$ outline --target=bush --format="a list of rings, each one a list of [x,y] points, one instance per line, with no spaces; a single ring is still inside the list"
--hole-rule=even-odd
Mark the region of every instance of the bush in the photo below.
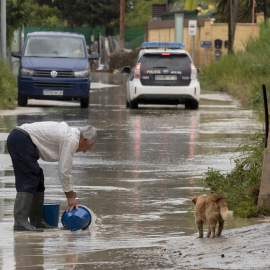
[[[0,56],[0,105],[0,109],[11,109],[15,107],[15,102],[17,99],[17,83],[16,78],[11,71],[10,68]]]
[[[258,207],[251,201],[242,201],[244,202],[240,202],[235,212],[236,215],[242,218],[249,218],[256,217],[258,214]]]

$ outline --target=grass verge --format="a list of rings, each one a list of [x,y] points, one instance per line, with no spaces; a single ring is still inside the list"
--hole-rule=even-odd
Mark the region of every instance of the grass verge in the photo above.
[[[216,91],[225,91],[236,98],[246,107],[250,107],[259,111],[259,118],[263,118],[264,105],[263,100],[262,85],[265,84],[269,103],[270,89],[270,23],[262,23],[260,26],[260,35],[258,39],[249,39],[245,47],[245,51],[227,55],[203,69],[200,75],[201,88]],[[208,189],[208,193],[218,193],[224,196],[230,209],[234,211],[237,216],[245,218],[255,217],[259,215],[270,215],[270,209],[257,207],[257,204],[260,186],[260,180],[262,172],[262,168],[264,151],[264,134],[256,133],[243,140],[242,144],[236,149],[236,154],[233,160],[235,164],[235,168],[230,173],[222,174],[218,171],[210,167],[203,177],[202,182]]]
[[[11,71],[10,68],[0,56],[0,105],[0,109],[12,109],[16,106],[17,94],[17,85],[16,78]]]
[[[270,209],[258,207],[257,204],[260,186],[260,179],[262,170],[264,147],[264,139],[262,134],[257,133],[251,136],[250,136],[236,149],[235,153],[237,153],[233,160],[236,166],[230,173],[222,174],[219,171],[209,167],[208,170],[205,174],[202,180],[203,185],[208,189],[209,193],[217,193],[223,195],[226,199],[229,209],[234,211],[237,216],[244,218],[248,218],[255,217],[259,215],[270,215]]]

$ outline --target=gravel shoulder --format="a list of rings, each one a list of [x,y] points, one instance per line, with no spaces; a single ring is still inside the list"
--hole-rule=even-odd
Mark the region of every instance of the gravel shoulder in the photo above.
[[[224,230],[222,236],[214,239],[206,238],[207,237],[200,239],[195,236],[181,237],[176,240],[169,241],[163,255],[163,257],[168,259],[173,267],[172,269],[257,269],[270,269],[270,259],[269,255],[270,251],[270,223],[268,220],[267,222],[251,226],[228,230]]]

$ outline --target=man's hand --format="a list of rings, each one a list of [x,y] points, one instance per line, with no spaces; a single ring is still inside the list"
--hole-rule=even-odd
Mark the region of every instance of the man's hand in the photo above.
[[[68,207],[66,208],[66,212],[72,211],[75,206],[76,210],[78,210],[78,208],[79,204],[80,206],[80,202],[78,198],[77,199],[77,195],[76,192],[72,191],[68,192],[65,192],[66,197],[68,202]]]

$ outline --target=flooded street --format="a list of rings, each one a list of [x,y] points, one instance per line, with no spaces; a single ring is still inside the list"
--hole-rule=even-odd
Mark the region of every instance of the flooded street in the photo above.
[[[209,167],[228,173],[234,166],[231,159],[236,148],[247,135],[263,129],[263,123],[259,123],[255,114],[249,110],[244,110],[226,94],[210,93],[202,92],[199,111],[185,110],[183,106],[140,106],[136,111],[125,108],[125,75],[119,74],[93,73],[89,109],[80,109],[79,103],[30,100],[27,108],[19,108],[19,112],[2,112],[0,119],[0,231],[0,269],[6,270],[13,269],[120,269],[174,269],[171,261],[160,255],[160,250],[168,241],[172,243],[182,237],[193,235],[197,232],[193,217],[191,197],[204,193],[200,180]],[[52,121],[65,121],[72,126],[82,126],[90,124],[96,127],[98,131],[97,143],[91,152],[75,154],[73,165],[73,173],[74,185],[81,203],[91,209],[93,220],[88,230],[72,232],[63,229],[60,221],[59,228],[41,233],[13,232],[13,206],[16,193],[14,185],[14,175],[6,147],[6,139],[10,131],[17,125],[39,121]],[[45,202],[61,202],[60,218],[67,204],[58,176],[57,164],[40,161],[45,177]],[[225,229],[234,228],[254,224],[253,220],[235,219],[230,223],[225,225]]]

